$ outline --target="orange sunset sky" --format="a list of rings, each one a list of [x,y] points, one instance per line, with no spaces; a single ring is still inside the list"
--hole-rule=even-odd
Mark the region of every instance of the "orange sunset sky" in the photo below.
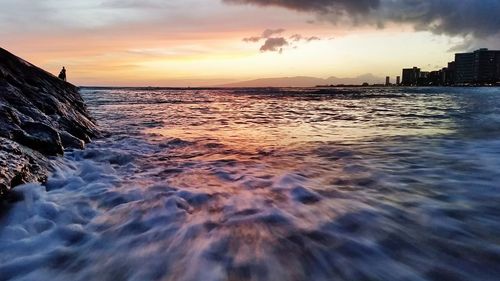
[[[498,37],[500,1],[484,1],[486,8],[473,5],[480,1],[434,1],[386,0],[347,1],[343,0],[284,1],[248,0],[191,0],[151,1],[76,0],[72,1],[52,0],[0,0],[0,46],[55,74],[63,65],[67,67],[70,81],[78,85],[137,86],[208,86],[258,78],[291,76],[338,77],[353,77],[368,73],[381,77],[399,75],[402,67],[417,65],[428,70],[445,66],[455,52],[481,47],[500,48]]]

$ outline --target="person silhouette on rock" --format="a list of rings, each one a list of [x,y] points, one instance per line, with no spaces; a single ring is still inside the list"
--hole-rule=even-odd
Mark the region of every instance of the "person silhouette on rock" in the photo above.
[[[67,81],[66,78],[66,70],[64,66],[63,66],[62,70],[61,70],[59,75],[58,76],[61,80],[66,81]]]

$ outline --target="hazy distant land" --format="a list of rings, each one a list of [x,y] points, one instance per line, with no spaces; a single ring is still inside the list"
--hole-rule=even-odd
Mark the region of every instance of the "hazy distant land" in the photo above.
[[[370,74],[366,74],[351,78],[340,78],[333,76],[326,79],[314,77],[304,76],[287,77],[265,78],[232,83],[227,84],[217,85],[219,87],[314,87],[318,85],[337,85],[341,84],[348,85],[360,85],[364,83],[373,84],[378,84],[383,82],[383,78]]]

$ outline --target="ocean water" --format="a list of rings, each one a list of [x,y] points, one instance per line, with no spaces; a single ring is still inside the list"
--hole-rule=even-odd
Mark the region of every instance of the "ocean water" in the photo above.
[[[358,281],[375,280],[500,281],[500,88],[375,88],[371,89],[223,89],[215,90],[135,89],[85,89],[80,91],[106,135],[83,150],[67,151],[64,159],[53,159],[54,172],[46,185],[28,184],[15,189],[20,197],[0,219],[0,280],[135,280],[181,281],[266,280],[335,280]]]

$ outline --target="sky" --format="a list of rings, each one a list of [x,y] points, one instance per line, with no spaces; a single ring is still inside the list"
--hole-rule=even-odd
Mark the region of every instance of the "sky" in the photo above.
[[[354,77],[369,73],[382,77],[400,75],[402,68],[416,65],[426,70],[440,69],[452,60],[456,52],[468,51],[483,47],[500,50],[500,0],[164,0],[71,0],[0,0],[0,46],[56,75],[63,65],[67,67],[69,80],[77,85],[126,86],[210,86],[252,79],[274,77],[309,76],[322,78],[335,77]]]

